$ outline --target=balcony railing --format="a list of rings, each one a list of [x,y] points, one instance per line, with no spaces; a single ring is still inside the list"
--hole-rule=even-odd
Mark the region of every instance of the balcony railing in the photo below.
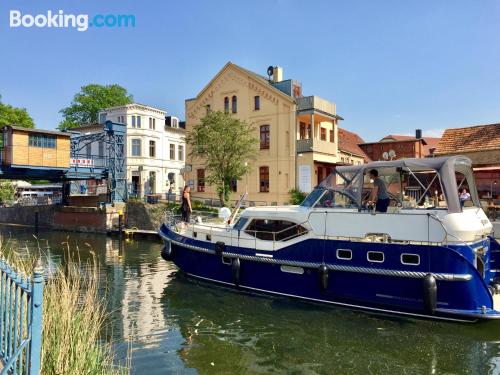
[[[304,139],[297,141],[297,153],[316,152],[333,155],[337,155],[337,150],[334,143],[327,141],[316,139]]]
[[[335,103],[330,102],[317,96],[309,96],[305,97],[301,97],[296,99],[297,103],[297,110],[300,111],[314,110],[322,112],[331,116],[336,116],[336,107]]]

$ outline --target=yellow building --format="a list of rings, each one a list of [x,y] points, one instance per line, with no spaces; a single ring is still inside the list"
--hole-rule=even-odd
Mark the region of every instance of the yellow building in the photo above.
[[[186,100],[186,129],[188,133],[206,114],[207,110],[218,110],[232,113],[238,118],[254,125],[256,129],[256,137],[260,140],[258,158],[251,164],[252,168],[250,173],[235,184],[231,199],[236,200],[243,192],[248,191],[248,200],[261,204],[286,204],[289,200],[288,190],[296,187],[305,192],[309,192],[320,181],[340,162],[338,147],[338,121],[343,119],[336,114],[336,105],[316,96],[303,96],[301,84],[294,80],[283,80],[283,70],[279,67],[268,68],[269,79],[229,62],[219,72],[200,92],[195,98]],[[192,187],[192,196],[202,198],[217,198],[215,188],[206,184],[204,179],[206,174],[203,160],[194,160],[188,156],[186,163],[191,166],[191,172],[187,173],[187,181]]]

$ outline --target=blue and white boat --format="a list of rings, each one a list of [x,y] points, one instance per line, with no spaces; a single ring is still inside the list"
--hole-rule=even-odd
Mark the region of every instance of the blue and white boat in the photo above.
[[[492,225],[481,208],[469,158],[459,156],[442,158],[409,159],[339,167],[311,192],[300,206],[248,207],[229,225],[227,221],[207,222],[199,217],[191,223],[181,223],[171,218],[164,223],[159,232],[165,243],[161,256],[172,261],[187,275],[249,291],[268,293],[380,313],[459,321],[474,321],[500,318],[500,259],[500,244],[492,237]],[[368,172],[375,168],[386,183],[392,201],[386,213],[373,212],[365,203],[371,188]],[[470,192],[470,199],[461,203],[458,192],[464,188]]]

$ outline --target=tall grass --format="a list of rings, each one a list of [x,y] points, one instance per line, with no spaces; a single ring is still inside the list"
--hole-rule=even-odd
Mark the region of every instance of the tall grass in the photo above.
[[[113,362],[113,352],[110,344],[106,344],[100,339],[107,317],[104,298],[99,295],[98,265],[94,256],[89,261],[83,262],[79,259],[73,259],[68,247],[66,263],[52,272],[47,279],[44,289],[43,302],[42,365],[42,374],[54,374],[77,375],[85,374],[100,375],[125,374],[129,372],[127,368],[116,367]],[[29,275],[33,273],[34,262],[32,257],[21,256],[14,250],[1,246],[0,252],[10,265]]]

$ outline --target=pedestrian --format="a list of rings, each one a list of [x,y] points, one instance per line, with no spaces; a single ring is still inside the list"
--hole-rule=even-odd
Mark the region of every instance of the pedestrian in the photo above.
[[[464,188],[461,193],[460,196],[460,201],[461,207],[464,207],[464,203],[469,200],[471,199],[471,197],[470,193],[467,192],[467,189]]]
[[[192,208],[190,196],[190,185],[186,185],[183,191],[181,207],[182,220],[187,223],[191,222],[190,221],[190,215],[192,211]]]
[[[369,171],[370,177],[373,182],[373,188],[370,195],[370,202],[375,204],[375,208],[377,212],[386,213],[390,202],[390,200],[385,182],[379,178],[377,169],[373,169]]]

